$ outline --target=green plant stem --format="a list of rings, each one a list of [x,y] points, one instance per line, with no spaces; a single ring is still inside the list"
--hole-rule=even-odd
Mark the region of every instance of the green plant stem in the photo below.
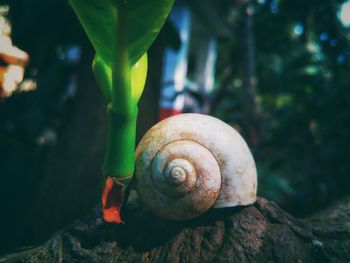
[[[131,72],[131,67],[129,63],[127,25],[127,4],[122,0],[117,2],[118,6],[117,23],[117,39],[114,54],[114,62],[112,66],[112,98],[111,103],[108,107],[108,131],[106,155],[103,169],[106,176],[113,176],[117,178],[121,178],[132,177],[134,170],[134,157],[136,130],[137,111],[137,104],[133,100],[131,94],[131,82],[130,78]]]
[[[136,131],[137,111],[137,107],[133,113],[134,114],[126,115],[120,115],[114,112],[111,107],[108,107],[108,129],[107,146],[105,159],[104,166],[104,174],[109,176],[113,176],[117,178],[122,178],[129,177],[133,175],[134,167],[134,155],[135,143]]]
[[[134,110],[130,87],[131,83],[130,77],[131,73],[131,67],[129,61],[128,37],[127,4],[122,0],[117,0],[118,11],[117,18],[117,31],[116,33],[117,39],[114,52],[114,59],[112,67],[112,76],[113,80],[112,87],[112,107],[113,111],[122,115],[130,114]]]

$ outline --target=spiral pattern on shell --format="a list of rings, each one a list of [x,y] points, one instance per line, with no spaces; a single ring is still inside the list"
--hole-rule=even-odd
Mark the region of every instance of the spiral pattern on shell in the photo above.
[[[182,114],[162,121],[150,129],[142,139],[136,150],[136,163],[135,178],[137,192],[144,204],[154,213],[161,217],[173,220],[187,220],[198,216],[212,207],[223,207],[249,204],[255,202],[256,192],[256,174],[255,163],[245,142],[235,130],[220,120],[209,116],[197,114]]]

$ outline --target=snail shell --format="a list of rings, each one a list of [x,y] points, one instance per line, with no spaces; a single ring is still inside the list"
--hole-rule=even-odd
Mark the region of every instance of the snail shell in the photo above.
[[[144,135],[136,150],[136,168],[135,173],[136,189],[142,201],[152,212],[163,218],[174,220],[188,220],[200,215],[210,208],[231,207],[252,204],[256,201],[257,181],[257,174],[254,160],[248,146],[238,132],[225,123],[213,117],[199,114],[182,114],[165,119],[154,126]]]

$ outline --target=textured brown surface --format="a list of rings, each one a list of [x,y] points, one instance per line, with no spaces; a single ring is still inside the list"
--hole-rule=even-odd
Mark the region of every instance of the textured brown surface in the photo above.
[[[156,218],[144,211],[141,204],[135,201],[131,202],[125,212],[126,225],[113,225],[104,223],[97,212],[93,212],[55,235],[46,243],[36,248],[4,257],[0,262],[284,262],[350,262],[350,200],[345,200],[339,205],[307,220],[299,220],[281,210],[275,203],[259,198],[255,204],[247,207],[224,209],[214,209],[202,216],[192,221],[181,223],[166,221]]]

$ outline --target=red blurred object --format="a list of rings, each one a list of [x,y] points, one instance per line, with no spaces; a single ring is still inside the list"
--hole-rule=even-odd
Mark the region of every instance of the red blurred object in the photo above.
[[[181,114],[183,112],[175,109],[166,109],[162,108],[164,109],[160,109],[160,113],[159,117],[161,121],[162,120],[172,116]]]
[[[121,218],[121,208],[124,201],[124,194],[125,186],[116,179],[117,178],[107,176],[107,178],[105,187],[102,196],[102,209],[103,219],[107,222],[115,223],[119,224],[123,224],[125,223]]]

